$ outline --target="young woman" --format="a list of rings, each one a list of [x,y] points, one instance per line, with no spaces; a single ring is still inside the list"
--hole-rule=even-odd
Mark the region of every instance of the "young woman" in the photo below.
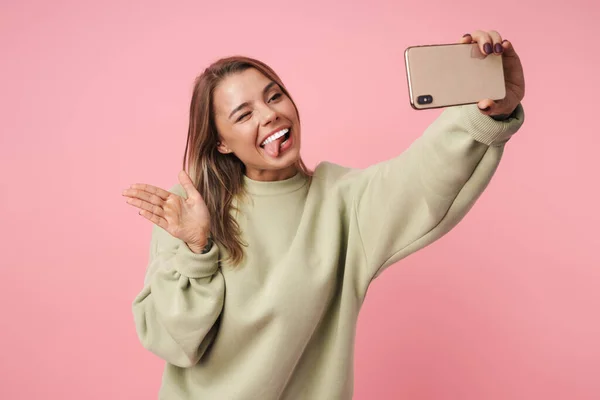
[[[409,148],[396,157],[364,169],[352,169],[325,162],[309,172],[300,158],[301,128],[298,112],[290,95],[276,73],[260,61],[239,57],[223,59],[207,68],[196,81],[191,104],[184,170],[179,174],[179,183],[168,191],[148,184],[134,184],[123,193],[128,203],[140,209],[140,214],[154,223],[145,286],[132,304],[136,327],[142,345],[166,361],[160,399],[351,399],[353,391],[353,352],[357,318],[370,282],[389,266],[440,238],[461,220],[486,187],[499,163],[506,143],[523,123],[524,78],[521,64],[513,46],[496,32],[477,31],[462,38],[461,43],[477,42],[484,55],[504,57],[507,97],[498,103],[484,98],[476,105],[448,107]]]

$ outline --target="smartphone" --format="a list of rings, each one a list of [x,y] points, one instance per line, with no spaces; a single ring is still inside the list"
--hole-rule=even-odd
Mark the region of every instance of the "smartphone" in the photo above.
[[[481,52],[477,43],[463,44],[448,44],[413,46],[406,48],[405,57],[410,103],[413,108],[419,110],[453,106],[476,103],[484,99],[500,100],[506,96],[503,67],[502,56],[494,54],[486,55]]]

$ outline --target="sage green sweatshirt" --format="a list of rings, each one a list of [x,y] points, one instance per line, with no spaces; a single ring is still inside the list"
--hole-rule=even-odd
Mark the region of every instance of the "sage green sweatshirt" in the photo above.
[[[159,398],[166,400],[262,400],[289,399],[332,400],[351,399],[353,392],[353,359],[357,318],[370,283],[388,267],[435,241],[459,223],[489,183],[500,162],[506,143],[525,120],[522,105],[505,121],[497,121],[480,113],[475,105],[446,108],[409,148],[397,156],[364,169],[349,168],[326,162],[317,165],[312,180],[300,173],[285,181],[263,182],[244,179],[250,200],[237,202],[241,212],[235,214],[246,242],[244,263],[235,267],[222,263],[223,250],[216,244],[207,254],[195,254],[182,242],[155,225],[152,234],[149,263],[144,287],[133,302],[133,313],[138,336],[143,346],[166,362]],[[177,184],[170,190],[184,197],[184,190]]]

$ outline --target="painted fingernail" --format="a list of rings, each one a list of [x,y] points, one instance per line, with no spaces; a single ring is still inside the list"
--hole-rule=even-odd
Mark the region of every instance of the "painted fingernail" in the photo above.
[[[480,110],[485,111],[489,111],[490,110],[490,106],[488,106],[484,108],[480,108]]]
[[[502,53],[503,49],[502,45],[500,43],[496,43],[494,47],[494,51],[497,53]]]
[[[484,52],[487,54],[491,54],[492,52],[492,47],[490,43],[485,43],[484,48]]]
[[[465,37],[471,36],[471,34],[467,33],[463,35],[463,39]]]

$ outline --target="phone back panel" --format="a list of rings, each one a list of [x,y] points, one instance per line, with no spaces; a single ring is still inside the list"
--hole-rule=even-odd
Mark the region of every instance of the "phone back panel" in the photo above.
[[[455,44],[412,46],[407,48],[405,52],[405,58],[410,100],[412,107],[416,109],[425,109],[475,103],[484,99],[500,100],[506,95],[502,60],[502,56],[491,54],[486,57],[479,49],[476,43],[471,44]]]

